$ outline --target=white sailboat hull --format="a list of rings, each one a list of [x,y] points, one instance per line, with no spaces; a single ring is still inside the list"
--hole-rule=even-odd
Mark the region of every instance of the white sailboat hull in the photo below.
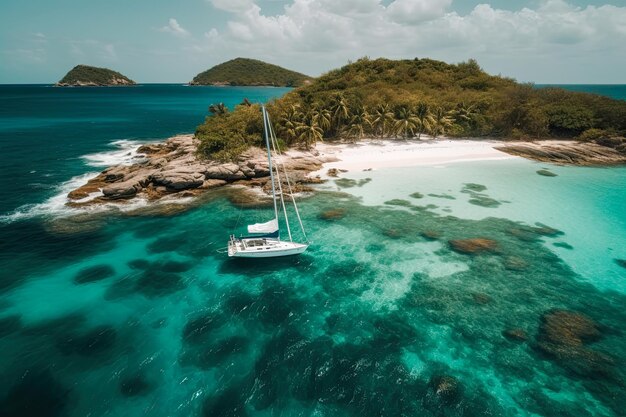
[[[286,242],[275,239],[268,238],[260,239],[250,238],[252,239],[230,239],[228,246],[228,257],[251,258],[266,258],[296,255],[303,253],[308,247],[308,245],[294,242]]]

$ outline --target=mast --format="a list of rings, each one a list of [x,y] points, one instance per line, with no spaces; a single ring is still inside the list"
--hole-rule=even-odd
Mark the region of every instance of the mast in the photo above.
[[[265,138],[267,150],[269,168],[271,180],[272,194],[275,216],[276,221],[278,222],[278,208],[276,200],[276,193],[274,180],[274,176],[272,162],[270,147],[269,134],[269,128],[268,130],[269,123],[268,116],[266,111],[265,106],[262,105],[262,110],[264,126]]]

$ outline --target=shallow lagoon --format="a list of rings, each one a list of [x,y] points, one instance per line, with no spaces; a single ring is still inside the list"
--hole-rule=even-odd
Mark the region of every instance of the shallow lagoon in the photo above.
[[[626,347],[622,326],[626,319],[625,272],[612,258],[623,257],[623,212],[606,203],[623,198],[626,171],[549,167],[558,177],[537,176],[538,165],[525,161],[492,161],[419,168],[377,171],[346,175],[360,185],[320,192],[302,202],[302,212],[313,244],[305,256],[264,262],[231,261],[219,252],[231,232],[241,230],[246,219],[257,222],[270,212],[265,209],[241,209],[218,197],[192,210],[174,216],[102,217],[82,229],[36,218],[2,225],[7,236],[28,236],[29,240],[3,242],[4,270],[12,271],[2,280],[2,362],[4,406],[17,411],[34,396],[47,415],[476,415],[619,415],[624,400],[622,360]],[[542,315],[553,309],[580,310],[597,322],[602,336],[588,347],[612,359],[597,366],[549,357],[537,347]],[[497,250],[471,255],[455,252],[447,241],[480,237],[497,241]],[[495,208],[469,203],[479,193],[502,203]],[[442,398],[437,387],[443,378],[450,378],[455,392]],[[527,340],[509,340],[502,332],[511,328],[524,330]],[[554,246],[559,242],[570,244],[572,249]]]

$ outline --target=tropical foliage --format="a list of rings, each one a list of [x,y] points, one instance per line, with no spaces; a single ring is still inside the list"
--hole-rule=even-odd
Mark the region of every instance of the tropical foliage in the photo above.
[[[118,72],[105,68],[101,68],[83,65],[77,65],[64,76],[58,83],[63,84],[92,83],[99,85],[106,85],[110,84],[115,80],[123,80],[129,84],[135,84],[135,82]]]
[[[191,82],[192,85],[257,85],[280,86],[299,86],[305,83],[310,77],[300,73],[288,70],[284,68],[257,60],[242,58],[237,58],[217,65],[197,75]]]
[[[227,161],[233,159],[251,146],[259,146],[263,144],[263,121],[259,105],[248,105],[243,103],[235,107],[234,111],[229,112],[227,107],[221,103],[209,107],[213,115],[206,118],[205,123],[199,126],[195,132],[196,138],[200,140],[199,150],[200,154],[209,155],[216,160]]]
[[[279,136],[288,145],[301,144],[307,148],[318,141],[342,139],[354,141],[366,136],[404,140],[425,135],[457,137],[501,137],[513,139],[528,139],[554,137],[573,138],[579,136],[587,138],[601,132],[609,132],[612,136],[623,135],[626,130],[626,102],[591,94],[571,92],[556,88],[537,88],[530,84],[520,84],[511,79],[487,74],[473,60],[454,65],[428,59],[403,60],[399,61],[363,58],[356,62],[325,74],[309,85],[298,88],[269,104],[268,108]],[[233,113],[241,111],[241,105]]]

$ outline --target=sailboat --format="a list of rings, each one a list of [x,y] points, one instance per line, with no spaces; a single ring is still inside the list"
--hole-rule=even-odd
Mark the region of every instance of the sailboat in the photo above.
[[[306,243],[294,242],[288,216],[278,160],[274,162],[272,156],[272,152],[279,157],[279,150],[274,132],[266,108],[261,106],[264,126],[264,133],[267,151],[269,169],[274,212],[274,218],[266,222],[248,225],[247,230],[249,235],[238,238],[231,234],[228,244],[228,256],[244,258],[265,258],[278,257],[301,254],[308,248],[309,244],[291,187],[284,164],[282,164],[282,174],[287,190],[286,195],[291,199],[299,225]],[[280,239],[279,220],[280,209],[284,217],[289,240],[285,241]]]

